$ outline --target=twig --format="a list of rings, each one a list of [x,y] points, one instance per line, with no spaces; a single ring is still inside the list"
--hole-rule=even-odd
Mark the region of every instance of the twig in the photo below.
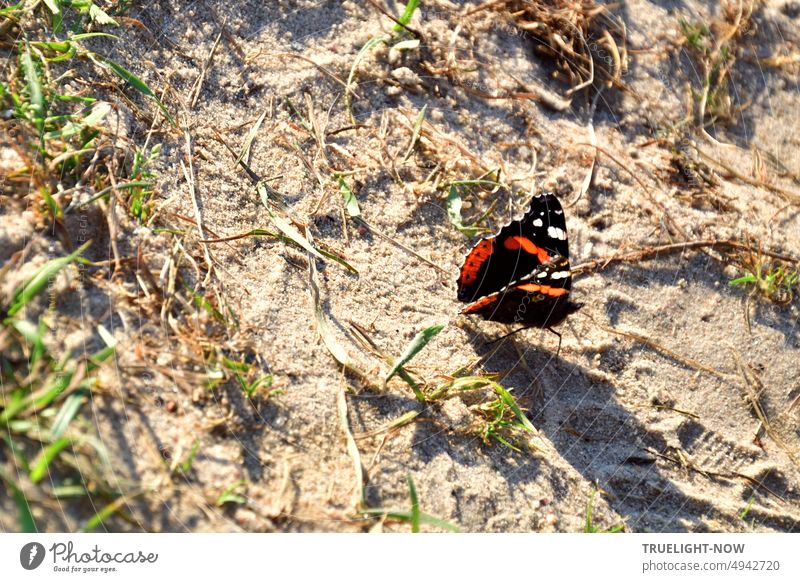
[[[768,250],[758,249],[750,245],[734,240],[705,239],[697,241],[690,241],[647,247],[626,253],[589,261],[572,268],[571,271],[574,276],[605,268],[610,264],[624,262],[637,262],[662,253],[667,254],[692,249],[718,246],[725,248],[755,252],[777,259],[793,263],[800,263],[800,259],[789,255]]]
[[[796,467],[800,468],[800,463],[797,458],[783,441],[781,437],[776,434],[764,411],[759,401],[759,397],[764,388],[762,383],[749,364],[745,364],[742,360],[740,355],[736,349],[731,346],[731,350],[744,383],[747,394],[746,400],[751,406],[768,436],[784,451],[791,461]]]
[[[747,184],[760,188],[764,188],[777,194],[786,200],[795,204],[800,204],[800,194],[780,187],[745,176],[726,164],[716,159],[699,149],[696,145],[692,144],[692,146],[699,155],[708,161],[715,164],[727,172],[735,178]]]
[[[729,382],[734,376],[720,372],[693,359],[681,355],[669,349],[646,337],[635,332],[617,330],[611,327],[599,325],[600,328],[612,333],[633,339],[668,356],[676,361],[694,369],[706,372]]]
[[[406,246],[378,230],[360,217],[353,217],[353,220],[360,224],[372,233],[394,245],[404,251],[408,253],[442,273],[445,274],[450,274],[450,272]]]
[[[745,474],[736,472],[718,472],[706,470],[698,467],[693,464],[687,464],[681,460],[659,452],[649,447],[640,449],[654,456],[699,473],[708,478],[716,478],[731,479],[738,478],[746,481],[758,489],[762,489],[767,493],[782,502],[786,501],[784,497],[773,491],[762,482]]]

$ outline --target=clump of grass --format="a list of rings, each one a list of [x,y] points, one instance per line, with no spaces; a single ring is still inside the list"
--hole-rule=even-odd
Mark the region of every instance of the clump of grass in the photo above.
[[[516,452],[521,452],[522,448],[535,448],[531,443],[531,436],[539,434],[510,392],[490,376],[465,375],[453,378],[433,388],[429,393],[428,400],[433,401],[445,399],[470,393],[484,394],[484,400],[469,407],[475,419],[465,432],[479,436],[486,445],[497,442]]]
[[[241,360],[234,360],[224,356],[219,356],[219,362],[224,369],[228,370],[238,384],[249,399],[253,399],[257,393],[266,393],[267,397],[276,396],[282,392],[279,390],[270,390],[273,383],[273,375],[268,373],[263,373],[257,365]]]
[[[115,352],[115,342],[112,336],[102,328],[97,331],[107,345],[92,354],[79,355],[69,352],[57,353],[50,346],[54,344],[48,310],[34,324],[26,317],[38,311],[35,300],[52,285],[59,273],[79,261],[88,243],[69,255],[48,261],[16,289],[9,304],[0,306],[0,313],[4,314],[0,327],[0,427],[4,435],[2,448],[10,466],[0,467],[3,485],[17,504],[19,531],[37,531],[32,507],[36,498],[49,496],[114,497],[121,494],[105,480],[102,462],[107,456],[90,423],[82,419],[79,412],[89,399],[96,382],[96,370]],[[40,489],[31,497],[24,486],[25,482]]]
[[[537,41],[536,49],[541,54],[553,60],[562,80],[571,87],[569,93],[593,86],[622,86],[622,76],[627,70],[626,30],[623,23],[610,12],[608,7],[590,0],[584,0],[578,3],[559,0],[544,2],[532,2],[523,0],[496,4],[496,9],[502,11],[515,21],[517,26]]]
[[[430,404],[467,394],[482,395],[480,402],[471,406],[470,410],[474,416],[474,423],[464,431],[479,436],[484,443],[489,444],[497,442],[519,453],[524,445],[530,446],[530,436],[538,433],[509,391],[489,376],[471,375],[462,374],[451,376],[443,382],[431,383],[416,380],[404,367],[436,335],[441,331],[444,326],[438,325],[424,329],[416,335],[399,359],[393,361],[391,357],[384,354],[381,356],[388,362],[392,362],[392,367],[386,378],[386,383],[393,375],[398,375],[409,385],[417,400],[423,403]]]
[[[56,233],[66,249],[75,246],[65,216],[88,206],[98,207],[110,228],[120,234],[132,222],[145,225],[171,249],[158,279],[144,254],[126,262],[112,237],[115,278],[81,279],[102,292],[117,293],[120,278],[139,286],[132,294],[126,286],[124,296],[141,317],[142,330],[160,319],[167,334],[165,350],[163,333],[142,333],[136,352],[153,372],[163,374],[193,396],[198,385],[212,388],[226,381],[236,382],[251,400],[264,393],[272,397],[272,375],[261,370],[231,338],[241,325],[225,297],[220,281],[209,275],[203,283],[197,281],[198,265],[207,263],[196,245],[183,244],[190,229],[175,221],[188,219],[158,212],[154,203],[155,164],[160,152],[160,144],[137,145],[114,134],[119,124],[107,122],[112,114],[123,115],[105,78],[118,81],[117,91],[137,94],[154,105],[169,123],[174,123],[166,106],[147,83],[97,48],[97,41],[116,42],[117,36],[96,30],[100,26],[114,26],[113,18],[92,1],[26,2],[0,9],[0,43],[11,53],[0,77],[0,110],[6,111],[7,138],[18,159],[9,175],[2,176],[2,192],[11,203],[33,211],[36,231]],[[56,274],[81,263],[84,269],[94,269],[82,257],[86,244],[70,255],[48,261],[33,277],[19,286],[7,303],[0,302],[0,427],[6,436],[0,443],[0,488],[17,503],[20,531],[35,531],[38,506],[47,507],[54,499],[77,499],[74,505],[65,502],[66,514],[81,514],[80,500],[90,496],[94,510],[81,529],[92,530],[123,508],[128,499],[143,492],[119,490],[104,480],[105,454],[90,423],[84,419],[84,406],[95,395],[97,370],[114,352],[113,339],[102,328],[97,331],[107,346],[93,353],[79,354],[57,349],[53,340],[51,311],[41,314],[38,299],[49,290]],[[171,463],[172,473],[188,474],[199,449],[194,449]],[[154,363],[177,343],[182,348],[169,366]],[[143,113],[133,100],[126,104],[137,117]],[[55,309],[58,297],[51,291],[49,309]],[[110,213],[111,202],[126,211]]]
[[[695,113],[695,123],[704,128],[718,122],[731,123],[735,118],[736,113],[729,91],[729,78],[736,59],[736,43],[748,29],[754,6],[754,1],[736,3],[726,2],[721,4],[721,17],[710,23],[700,22],[690,22],[682,18],[678,21],[682,39],[677,43],[679,47],[686,47],[689,53],[698,65],[702,75],[702,87],[694,93],[697,107]]]
[[[792,267],[775,260],[766,260],[760,255],[753,253],[742,254],[741,265],[744,274],[730,281],[730,286],[742,286],[751,289],[750,297],[758,295],[778,304],[789,304],[800,294],[800,273],[796,267]]]
[[[462,191],[471,192],[475,190],[484,191],[488,189],[493,193],[504,186],[499,180],[498,172],[489,172],[474,180],[456,180],[449,184],[446,202],[449,220],[454,227],[467,237],[471,237],[490,230],[484,227],[479,226],[494,211],[499,199],[495,196],[488,208],[469,225],[463,224],[462,211],[463,202],[462,197]]]
[[[171,122],[167,109],[147,84],[121,65],[89,47],[94,39],[118,39],[114,35],[103,32],[80,32],[90,23],[115,24],[111,18],[91,2],[46,2],[5,9],[6,20],[0,31],[0,42],[11,47],[13,56],[0,79],[0,108],[9,110],[14,119],[13,146],[23,163],[12,171],[8,181],[19,198],[29,198],[28,205],[62,229],[63,212],[78,194],[90,199],[74,202],[89,203],[118,190],[130,189],[130,212],[141,219],[146,218],[146,207],[142,203],[146,189],[122,184],[124,176],[117,182],[110,176],[112,169],[124,167],[125,149],[118,147],[105,126],[105,119],[113,109],[111,103],[78,87],[72,80],[76,69],[82,71],[82,79],[92,75],[107,76],[109,72],[153,101]],[[155,148],[145,153],[137,152],[130,175],[135,183],[149,178],[146,168],[159,151]],[[60,29],[69,17],[71,32],[64,34]],[[50,22],[52,29],[40,26],[43,16]]]

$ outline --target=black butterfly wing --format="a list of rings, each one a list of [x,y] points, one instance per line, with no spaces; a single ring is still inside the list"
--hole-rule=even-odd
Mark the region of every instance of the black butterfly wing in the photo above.
[[[497,291],[533,272],[537,267],[550,261],[557,256],[568,258],[568,247],[565,216],[559,200],[553,194],[544,194],[532,198],[529,209],[523,217],[502,227],[497,235],[480,240],[469,252],[461,268],[458,283],[458,300],[469,302]]]
[[[571,281],[569,261],[564,257],[557,257],[552,261],[538,267],[529,275],[477,300],[463,309],[461,313],[479,315],[485,319],[508,324],[523,324],[528,326],[549,327],[557,325],[581,306],[569,300]]]

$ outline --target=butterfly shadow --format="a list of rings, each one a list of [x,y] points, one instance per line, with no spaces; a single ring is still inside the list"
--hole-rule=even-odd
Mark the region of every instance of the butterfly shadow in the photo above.
[[[567,498],[571,487],[556,485],[574,478],[562,464],[567,463],[583,480],[606,493],[603,500],[616,514],[611,520],[623,518],[629,531],[662,531],[679,532],[708,531],[708,518],[722,522],[736,521],[734,516],[723,514],[711,500],[687,496],[676,483],[686,479],[685,475],[676,473],[674,465],[664,460],[666,456],[675,457],[672,446],[661,432],[647,429],[618,397],[622,390],[610,373],[602,376],[574,361],[575,341],[568,325],[563,326],[564,340],[560,354],[555,354],[556,338],[549,344],[545,335],[538,341],[536,329],[526,330],[499,342],[492,342],[499,333],[489,334],[469,324],[470,341],[481,360],[482,373],[499,374],[498,382],[511,391],[535,427],[545,438],[538,462],[511,461],[512,456],[529,458],[528,454],[513,456],[499,450],[495,453],[510,460],[495,467],[508,484],[509,495],[518,496],[521,484],[537,479],[551,481],[556,501],[561,497]],[[732,483],[722,480],[717,484],[729,488]],[[614,354],[615,359],[630,357],[624,353]],[[672,414],[665,409],[660,415]]]

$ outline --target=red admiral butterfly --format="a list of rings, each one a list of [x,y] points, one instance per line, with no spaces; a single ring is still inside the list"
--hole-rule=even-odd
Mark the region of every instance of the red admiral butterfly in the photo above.
[[[502,227],[496,235],[480,240],[469,252],[460,270],[458,281],[458,300],[470,303],[460,313],[481,315],[484,319],[510,324],[521,323],[528,327],[538,327],[550,329],[582,306],[569,300],[571,280],[565,216],[561,204],[554,195],[546,193],[532,198],[529,209],[523,217]]]

